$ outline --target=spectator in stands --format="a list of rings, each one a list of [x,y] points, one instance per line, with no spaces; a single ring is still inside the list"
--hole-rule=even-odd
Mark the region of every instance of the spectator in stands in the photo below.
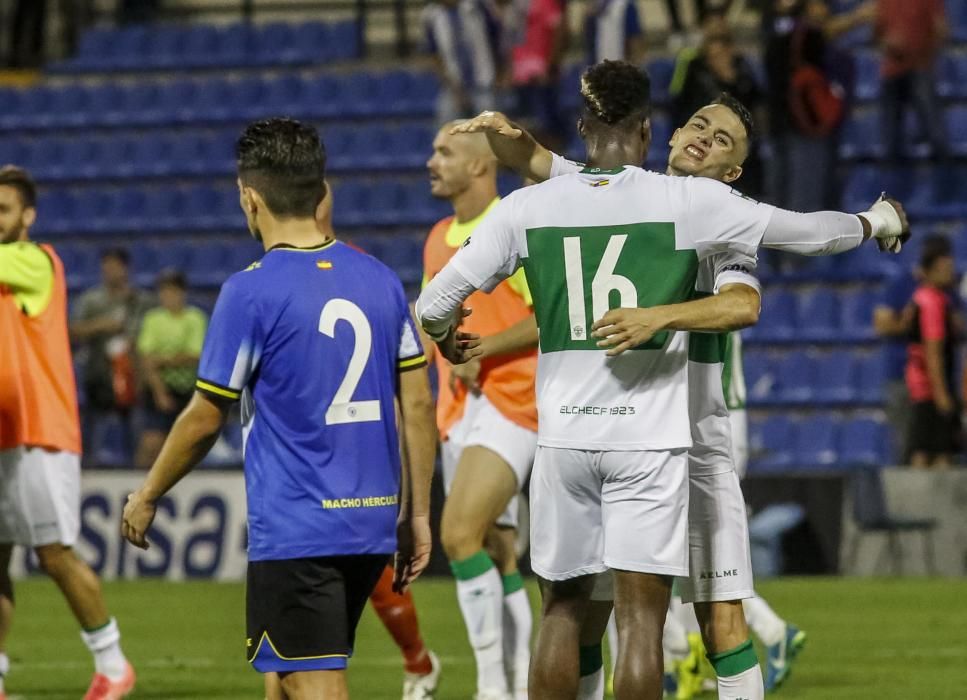
[[[563,0],[519,0],[517,5],[520,9],[513,27],[509,28],[513,33],[514,39],[511,51],[511,80],[517,94],[518,110],[527,124],[550,145],[560,146],[564,141],[568,128],[567,120],[559,107],[558,88],[562,61],[567,42],[567,27],[565,19]]]
[[[592,65],[604,60],[625,60],[637,64],[644,58],[644,35],[636,0],[593,0],[586,5],[584,22],[585,37],[588,51],[588,64]]]
[[[683,48],[687,42],[684,25],[682,21],[679,5],[679,0],[665,0],[666,9],[669,16],[671,28],[671,34],[669,38],[669,48],[676,50]],[[732,0],[693,0],[695,16],[698,24],[702,25],[709,13],[726,14],[732,5]]]
[[[91,440],[94,424],[107,414],[117,413],[124,424],[125,454],[130,455],[132,451],[130,420],[131,411],[136,401],[136,391],[133,356],[134,341],[141,319],[151,303],[149,295],[131,286],[129,276],[129,254],[124,248],[112,248],[103,252],[101,258],[101,285],[87,291],[80,296],[74,309],[70,326],[71,339],[78,345],[83,389],[86,400],[83,427],[87,442]]]
[[[912,299],[917,287],[917,274],[905,269],[887,281],[882,295],[873,310],[873,324],[876,334],[885,340],[886,365],[884,389],[887,419],[890,423],[894,450],[894,460],[901,464],[909,463],[908,434],[910,419],[910,402],[905,380],[906,346],[913,325],[914,315]],[[933,245],[932,238],[927,238],[924,243],[925,248]]]
[[[955,264],[950,241],[943,237],[937,237],[924,242],[920,263],[920,283],[913,295],[913,317],[905,376],[912,406],[909,435],[910,463],[915,467],[949,467],[954,453],[958,450],[960,427],[959,407],[954,381],[955,355],[958,339],[956,313],[951,293],[956,283]]]
[[[930,142],[933,158],[946,156],[944,117],[935,89],[935,61],[948,34],[943,0],[878,0],[875,28],[876,40],[882,54],[881,73],[882,78],[881,101],[884,149],[888,160],[896,162],[903,156],[902,145],[905,136],[904,119],[906,109],[912,106],[917,115],[921,134]]]
[[[673,98],[673,124],[685,124],[696,111],[714,101],[723,92],[728,92],[754,114],[762,112],[764,106],[763,95],[752,67],[748,60],[736,50],[732,37],[722,15],[715,15],[715,20],[710,16],[703,25],[706,31],[701,47],[689,60],[687,48],[680,53],[672,86]],[[762,163],[757,145],[753,143],[750,147],[750,153],[743,167],[742,190],[751,196],[760,197],[762,193]]]
[[[183,273],[167,269],[158,276],[157,287],[160,305],[146,313],[138,338],[137,348],[143,369],[148,393],[146,404],[145,426],[139,444],[136,461],[137,467],[146,469],[151,466],[176,418],[189,402],[194,391],[198,363],[207,327],[207,316],[203,311],[187,304],[187,283]]]
[[[422,18],[428,52],[432,55],[441,86],[437,107],[437,121],[444,123],[460,117],[468,117],[488,109],[497,109],[496,83],[502,65],[499,47],[501,19],[494,6],[481,0],[434,0],[425,6]]]
[[[849,55],[836,51],[828,41],[872,19],[876,10],[872,4],[866,3],[847,13],[832,15],[825,0],[774,0],[773,24],[769,27],[765,53],[769,102],[769,121],[773,143],[776,193],[772,196],[780,206],[800,211],[811,211],[834,208],[837,189],[834,177],[802,177],[803,173],[832,173],[835,162],[839,128],[846,115],[848,91],[852,74],[852,61]]]

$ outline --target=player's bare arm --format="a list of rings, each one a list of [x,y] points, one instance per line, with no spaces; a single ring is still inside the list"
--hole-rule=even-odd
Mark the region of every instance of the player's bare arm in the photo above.
[[[399,541],[395,564],[394,590],[401,592],[421,574],[428,564],[432,545],[429,520],[430,504],[430,491],[436,453],[437,439],[433,399],[425,368],[401,373],[400,378],[399,401],[402,429],[401,434],[406,455],[404,466],[407,472],[404,478],[407,487],[404,501],[401,507],[398,534]]]
[[[540,182],[548,179],[551,175],[552,155],[550,151],[535,140],[532,135],[500,112],[485,111],[473,118],[451,128],[451,134],[466,133],[484,133],[493,152],[501,163],[523,176]]]
[[[146,536],[153,520],[158,500],[199,463],[215,443],[225,423],[231,404],[227,402],[217,402],[197,391],[183,412],[179,415],[158,456],[141,487],[129,496],[122,517],[121,531],[124,538],[141,549],[149,548]]]
[[[758,290],[745,284],[737,283],[724,285],[719,294],[684,303],[642,308],[620,308],[611,310],[592,325],[593,336],[601,339],[596,345],[606,349],[609,356],[614,356],[647,342],[658,333],[668,330],[704,332],[727,332],[755,325],[758,320],[760,308],[760,296]]]
[[[499,333],[481,338],[480,345],[481,359],[517,354],[537,347],[539,340],[538,328],[535,316],[532,315]]]

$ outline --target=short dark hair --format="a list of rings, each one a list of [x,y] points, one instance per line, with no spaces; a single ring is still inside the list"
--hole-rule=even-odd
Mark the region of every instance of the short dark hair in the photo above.
[[[241,182],[259,192],[274,215],[284,218],[304,218],[313,217],[326,192],[324,183],[326,159],[325,149],[315,128],[287,118],[274,118],[254,122],[248,125],[238,140],[236,148],[238,171]]]
[[[953,249],[949,238],[942,234],[934,234],[924,238],[921,249],[920,262],[920,267],[925,271],[931,269],[936,262],[942,258],[953,256]]]
[[[583,99],[586,114],[609,126],[616,126],[627,121],[642,121],[650,116],[651,109],[650,90],[650,78],[645,70],[625,61],[605,60],[590,67],[582,74],[580,92]]]
[[[746,131],[748,144],[751,145],[756,137],[754,120],[750,110],[739,100],[730,93],[726,92],[722,92],[711,104],[724,106],[731,110],[739,119],[743,125]]]
[[[100,255],[100,260],[114,259],[120,262],[126,267],[130,267],[130,254],[125,248],[119,247],[112,247],[103,250]]]
[[[11,187],[17,190],[21,200],[22,205],[26,208],[36,208],[37,192],[36,184],[33,179],[25,169],[12,165],[5,165],[0,168],[0,186],[6,186]]]
[[[160,271],[156,280],[156,287],[173,286],[178,288],[183,291],[187,289],[187,279],[183,272],[170,268]]]

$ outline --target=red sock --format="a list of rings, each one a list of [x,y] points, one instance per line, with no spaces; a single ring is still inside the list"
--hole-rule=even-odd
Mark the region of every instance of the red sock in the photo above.
[[[409,673],[424,675],[433,671],[430,658],[421,636],[412,594],[408,591],[401,596],[392,590],[393,568],[388,566],[385,570],[370,598],[375,611],[403,654],[405,670]]]

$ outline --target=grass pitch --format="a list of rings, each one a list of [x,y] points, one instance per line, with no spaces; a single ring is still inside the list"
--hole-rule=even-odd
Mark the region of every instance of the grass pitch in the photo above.
[[[837,700],[841,699],[904,700],[967,698],[967,583],[956,580],[879,580],[802,578],[764,582],[759,590],[777,611],[809,632],[808,644],[786,685],[773,696],[780,700]],[[243,587],[236,584],[194,583],[177,584],[155,581],[109,583],[104,586],[109,606],[121,625],[124,649],[136,667],[140,679],[132,698],[237,700],[262,698],[260,677],[244,661]],[[8,647],[14,666],[6,681],[11,700],[75,700],[83,694],[91,672],[91,661],[63,600],[48,580],[21,581],[17,589],[17,615]],[[418,581],[415,590],[424,639],[443,659],[444,670],[437,697],[442,700],[471,698],[474,691],[475,669],[450,579]],[[357,653],[349,668],[352,697],[369,700],[388,700],[400,697],[401,664],[398,652],[374,615],[367,611],[360,626]],[[537,605],[537,592],[531,587],[531,601]]]

